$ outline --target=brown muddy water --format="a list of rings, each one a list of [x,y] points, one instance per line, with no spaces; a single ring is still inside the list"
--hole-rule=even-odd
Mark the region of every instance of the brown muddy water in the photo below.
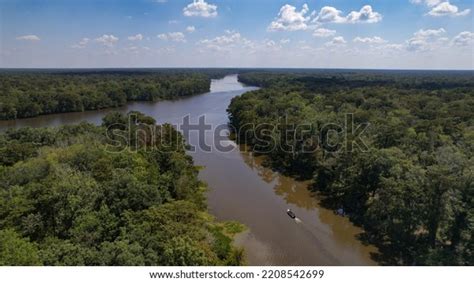
[[[206,167],[200,172],[200,178],[209,184],[208,201],[209,211],[219,220],[236,220],[246,225],[249,230],[237,237],[237,244],[245,248],[248,265],[373,265],[377,264],[370,258],[370,253],[376,251],[375,247],[363,245],[357,238],[357,234],[363,232],[344,218],[334,215],[332,211],[320,207],[316,196],[307,189],[308,183],[296,181],[262,166],[262,159],[251,154],[225,136],[223,144],[234,149],[229,152],[222,152],[216,149],[214,142],[216,138],[212,131],[208,131],[203,138],[212,149],[208,152],[198,147],[200,138],[195,134],[190,134],[188,142],[196,147],[196,152],[190,152],[197,165]],[[226,125],[228,121],[226,110],[232,98],[255,89],[238,83],[236,74],[212,81],[211,92],[178,100],[153,103],[145,102],[133,102],[122,108],[76,113],[55,114],[13,121],[0,121],[0,132],[8,128],[55,126],[78,123],[84,121],[100,125],[102,117],[110,111],[117,110],[125,113],[132,110],[142,112],[155,118],[158,123],[170,123],[177,126],[182,125],[184,116],[189,116],[191,124],[197,123],[200,116],[205,116],[206,123],[215,128],[220,125]],[[285,212],[289,207],[298,216],[296,220],[291,219]]]

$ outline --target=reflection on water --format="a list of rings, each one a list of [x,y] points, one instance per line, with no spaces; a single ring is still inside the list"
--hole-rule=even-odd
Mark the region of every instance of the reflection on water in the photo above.
[[[263,164],[265,157],[261,156],[254,156],[248,149],[241,145],[241,154],[242,158],[249,168],[253,170],[259,177],[267,183],[269,187],[273,187],[274,194],[285,202],[285,206],[290,208],[295,211],[298,217],[294,220],[303,235],[312,239],[314,244],[320,244],[326,246],[319,250],[318,257],[331,258],[328,263],[330,265],[374,265],[375,263],[369,258],[370,252],[376,252],[375,248],[371,246],[365,246],[355,239],[362,231],[354,226],[348,219],[337,216],[331,211],[320,207],[318,199],[314,192],[309,190],[310,181],[297,181],[292,178],[284,176],[264,166]],[[247,234],[243,235],[247,237],[239,238],[238,242],[242,245],[248,244],[254,248],[260,247],[262,252],[269,253],[259,242],[253,242],[257,239]],[[262,264],[261,255],[250,257],[251,264]],[[285,264],[292,264],[290,261]],[[305,264],[303,261],[299,264]]]
[[[254,156],[246,150],[241,150],[230,140],[225,141],[236,148],[230,152],[220,152],[216,150],[204,153],[201,149],[191,153],[197,165],[206,167],[200,173],[200,178],[209,184],[208,203],[210,212],[220,220],[236,220],[248,226],[248,231],[238,236],[237,243],[245,248],[249,264],[254,265],[371,265],[375,263],[370,259],[370,253],[375,251],[374,247],[364,245],[355,238],[362,231],[355,227],[345,218],[338,217],[330,211],[320,207],[317,198],[307,188],[309,182],[300,182],[282,175],[262,166],[263,158]],[[140,111],[155,118],[158,123],[171,123],[179,128],[185,116],[189,115],[191,122],[196,123],[200,115],[205,115],[206,119],[214,128],[228,122],[226,110],[232,98],[256,88],[246,87],[237,82],[236,75],[213,81],[210,93],[173,101],[164,101],[156,103],[136,102],[115,110],[125,113],[129,111]],[[0,131],[12,127],[35,126],[56,126],[64,124],[71,124],[87,121],[99,125],[103,116],[112,110],[104,110],[79,113],[59,114],[15,121],[0,122]],[[187,140],[190,144],[196,146],[200,138],[192,133]],[[204,138],[208,144],[214,144],[215,136],[209,131]],[[293,220],[285,213],[289,207],[295,212],[299,220]]]

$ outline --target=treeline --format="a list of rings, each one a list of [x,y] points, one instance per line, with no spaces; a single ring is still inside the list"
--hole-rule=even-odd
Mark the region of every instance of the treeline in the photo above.
[[[208,74],[203,74],[191,71],[152,71],[124,70],[120,71],[104,70],[61,71],[0,71],[0,119],[4,120],[31,117],[47,114],[93,110],[123,106],[128,101],[154,101],[162,99],[170,99],[209,92],[211,77],[218,77],[224,74],[215,71]]]
[[[381,264],[396,265],[474,265],[474,257],[474,76],[472,72],[408,73],[399,72],[359,73],[263,73],[242,73],[239,78],[241,82],[265,88],[247,93],[233,100],[228,110],[232,124],[239,132],[239,140],[252,146],[254,150],[267,155],[267,164],[280,171],[300,178],[313,179],[313,189],[321,195],[324,204],[338,212],[349,216],[355,223],[364,227],[366,232],[360,238],[379,247],[379,253],[373,255]],[[369,125],[362,133],[356,129],[365,124]],[[296,126],[309,124],[311,129]]]
[[[242,250],[232,247],[232,236],[243,228],[237,223],[216,223],[206,211],[204,191],[206,186],[197,179],[198,172],[190,157],[186,155],[183,137],[170,125],[155,126],[154,119],[133,111],[127,116],[117,113],[112,113],[105,117],[102,127],[84,123],[79,125],[50,128],[9,130],[0,136],[0,265],[67,265],[71,266],[88,265],[241,265],[243,257]]]

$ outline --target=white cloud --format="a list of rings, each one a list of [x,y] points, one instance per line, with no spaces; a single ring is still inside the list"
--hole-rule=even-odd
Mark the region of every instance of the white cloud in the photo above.
[[[167,0],[153,0],[153,2],[161,4],[166,3],[167,3]]]
[[[88,43],[91,40],[88,38],[82,38],[78,43],[71,46],[72,47],[70,48],[81,49],[85,48]]]
[[[183,10],[183,14],[188,17],[195,16],[208,18],[211,17],[216,17],[218,14],[217,10],[217,6],[209,3],[205,2],[205,0],[194,0],[193,2],[186,6]]]
[[[109,35],[105,34],[100,37],[96,38],[95,41],[100,43],[108,47],[112,47],[117,41],[118,43],[119,38],[118,38],[113,35]]]
[[[309,6],[305,3],[299,12],[293,5],[285,4],[287,5],[282,6],[275,20],[268,26],[268,31],[291,31],[312,29],[316,28],[319,24],[330,23],[376,23],[382,21],[382,15],[379,13],[374,11],[370,5],[365,5],[358,11],[353,11],[344,16],[342,12],[334,7],[328,6],[323,6],[318,14],[314,11],[308,15],[309,11]],[[315,32],[315,36],[320,37],[325,34],[324,31],[320,32]],[[314,22],[314,25],[309,24]]]
[[[240,41],[241,37],[241,34],[235,31],[226,31],[226,34],[221,36],[216,37],[213,39],[205,39],[200,41],[200,43],[206,43],[204,44],[210,43],[214,43],[220,45],[225,45],[234,43]]]
[[[358,11],[354,11],[350,12],[347,16],[343,16],[342,11],[330,6],[326,6],[321,9],[317,16],[313,21],[317,23],[376,23],[382,21],[382,16],[380,13],[373,11],[373,8],[369,5],[365,5]]]
[[[172,33],[168,33],[168,36],[171,41],[180,42],[186,42],[185,35],[181,32],[170,32]]]
[[[32,41],[38,41],[41,39],[36,35],[22,35],[24,36],[20,36],[16,37],[17,40]]]
[[[187,32],[191,33],[195,31],[197,29],[193,26],[188,26],[186,29]]]
[[[341,36],[336,36],[338,37],[335,37],[330,41],[325,44],[326,46],[331,47],[329,46],[345,45],[347,43],[345,39]]]
[[[336,30],[332,30],[323,28],[319,28],[314,30],[312,35],[315,37],[327,37],[334,36],[336,34]]]
[[[446,16],[464,16],[469,14],[470,13],[470,9],[466,9],[462,11],[459,11],[459,9],[457,6],[453,5],[448,1],[437,4],[428,13],[428,15],[435,16],[435,17]]]
[[[382,16],[380,13],[373,11],[372,7],[370,5],[366,5],[361,8],[359,12],[353,11],[346,17],[348,23],[357,23],[361,22],[368,23],[376,23],[382,20]]]
[[[240,33],[237,31],[227,29],[223,35],[211,38],[202,39],[196,43],[198,53],[207,54],[211,56],[222,56],[221,58],[225,60],[230,57],[234,57],[238,54],[243,58],[249,58],[251,57],[255,59],[281,54],[284,45],[289,46],[290,39],[272,40],[273,39],[254,40],[250,40],[246,38]],[[293,48],[284,48],[288,50]]]
[[[435,6],[441,2],[443,1],[441,0],[410,0],[411,3],[418,4],[425,4],[429,7],[431,7]]]
[[[448,1],[440,0],[410,0],[411,3],[418,4],[423,4],[427,6],[430,10],[427,14],[431,16],[437,17],[446,16],[464,16],[469,14],[470,13],[470,9],[466,9],[462,11],[459,11],[459,8]]]
[[[166,41],[183,42],[183,43],[186,42],[185,35],[181,32],[170,32],[166,34],[161,34],[157,35],[158,38],[162,40]]]
[[[139,41],[143,40],[143,35],[141,34],[135,34],[137,35],[130,36],[129,35],[128,40],[133,41]]]
[[[418,38],[430,38],[440,36],[445,33],[446,33],[446,30],[443,28],[438,28],[440,29],[432,30],[434,29],[429,29],[425,30],[421,29],[415,33],[414,34],[415,37]]]
[[[225,34],[211,39],[206,39],[200,40],[197,44],[205,47],[212,50],[219,51],[229,51],[233,48],[244,49],[251,49],[255,47],[255,44],[241,35],[239,32],[235,31],[226,30]]]
[[[274,50],[279,50],[281,48],[281,44],[280,46],[279,44],[272,40],[266,40],[262,43],[264,44],[266,48]]]
[[[464,31],[463,31],[453,38],[452,43],[453,45],[458,46],[468,46],[473,44],[474,42],[474,32]]]
[[[314,21],[320,23],[343,23],[347,20],[342,16],[342,11],[336,9],[336,8],[328,6],[322,7],[318,15],[315,19]]]
[[[446,30],[442,28],[434,30],[435,29],[429,29],[425,30],[421,29],[413,34],[415,35],[406,42],[408,51],[428,51],[433,49],[437,42],[444,33],[446,33]]]
[[[426,40],[412,38],[408,40],[407,45],[407,49],[410,51],[426,51],[430,49],[429,45],[426,41]]]
[[[307,23],[310,21],[310,17],[305,17],[309,10],[308,4],[304,4],[301,11],[297,11],[295,7],[287,4],[282,6],[279,12],[277,17],[268,27],[268,31],[287,31],[306,30],[308,27]]]
[[[382,44],[387,43],[387,41],[377,36],[373,36],[375,37],[358,37],[354,38],[353,42],[359,43],[376,44]]]

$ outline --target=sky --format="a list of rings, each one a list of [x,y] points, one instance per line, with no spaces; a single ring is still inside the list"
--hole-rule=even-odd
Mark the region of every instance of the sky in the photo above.
[[[139,67],[245,67],[411,69],[474,69],[474,0],[241,0],[0,0],[0,68],[78,68]]]

